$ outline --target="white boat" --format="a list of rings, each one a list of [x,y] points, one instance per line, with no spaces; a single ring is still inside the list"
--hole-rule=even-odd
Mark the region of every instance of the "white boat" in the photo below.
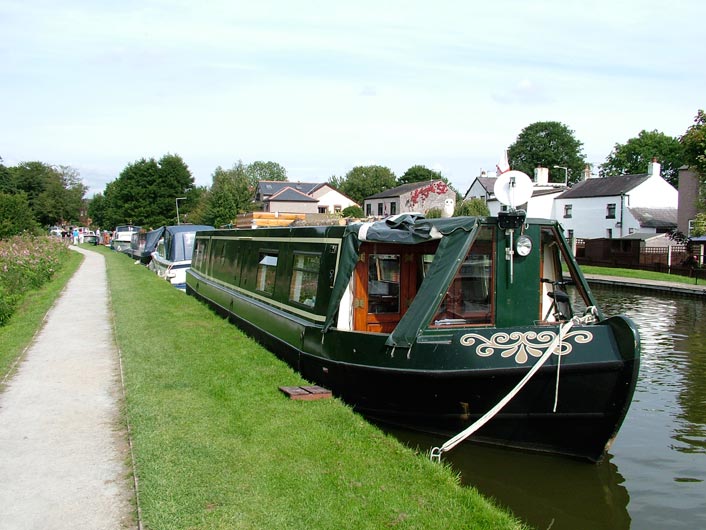
[[[152,270],[178,288],[184,290],[186,286],[186,272],[191,266],[192,257],[196,232],[214,230],[214,227],[206,225],[179,225],[162,227],[163,234],[157,245],[156,249],[152,254],[152,258],[148,266]]]
[[[120,225],[115,228],[110,245],[112,249],[120,252],[124,252],[130,249],[131,247],[132,234],[140,231],[141,227],[130,225]]]

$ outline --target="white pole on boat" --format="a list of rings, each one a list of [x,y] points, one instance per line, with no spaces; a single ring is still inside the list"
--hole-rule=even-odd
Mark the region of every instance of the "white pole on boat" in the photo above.
[[[180,200],[186,200],[186,197],[177,197],[175,201],[176,203],[177,224],[178,225],[180,225],[179,213],[178,202]]]
[[[570,330],[574,323],[572,319],[559,327],[557,335],[540,359],[537,362],[515,387],[490,410],[470,426],[444,443],[441,447],[436,447],[432,448],[430,456],[432,461],[440,461],[442,453],[449,451],[464,440],[470,436],[489,421],[508,403],[514,398],[525,385],[546,362],[560,345],[566,332]]]

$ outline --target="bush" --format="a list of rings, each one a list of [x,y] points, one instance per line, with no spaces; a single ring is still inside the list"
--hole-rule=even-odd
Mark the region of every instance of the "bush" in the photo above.
[[[36,232],[38,227],[30,209],[26,194],[22,193],[14,195],[0,193],[0,239],[8,238],[24,232]]]
[[[362,208],[358,206],[355,205],[344,208],[342,211],[342,216],[345,218],[355,218],[359,219],[364,217],[364,212]]]
[[[27,291],[38,288],[51,279],[61,266],[64,259],[70,251],[60,239],[45,236],[39,237],[24,235],[0,241],[0,325],[4,324],[12,315],[23,296]]]

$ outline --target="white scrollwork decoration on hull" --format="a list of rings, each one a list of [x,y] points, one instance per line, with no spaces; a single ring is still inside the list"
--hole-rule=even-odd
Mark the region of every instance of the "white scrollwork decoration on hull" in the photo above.
[[[546,330],[541,332],[532,331],[522,332],[516,331],[508,333],[500,332],[488,337],[475,333],[468,333],[463,335],[460,340],[461,345],[469,347],[475,346],[477,355],[483,357],[490,357],[500,350],[500,355],[505,358],[514,357],[516,363],[523,364],[527,362],[530,356],[537,358],[541,357],[558,334],[553,331]],[[567,333],[554,354],[562,356],[567,355],[574,349],[571,340],[578,344],[585,344],[593,341],[593,333],[583,330],[576,330]]]

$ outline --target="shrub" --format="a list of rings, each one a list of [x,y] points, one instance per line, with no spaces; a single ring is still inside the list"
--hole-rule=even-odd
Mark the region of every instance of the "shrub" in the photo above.
[[[69,251],[66,245],[59,239],[45,236],[38,237],[27,235],[23,235],[0,241],[0,325],[4,324],[11,316],[25,293],[29,290],[39,288],[53,276],[61,266],[63,260]]]

